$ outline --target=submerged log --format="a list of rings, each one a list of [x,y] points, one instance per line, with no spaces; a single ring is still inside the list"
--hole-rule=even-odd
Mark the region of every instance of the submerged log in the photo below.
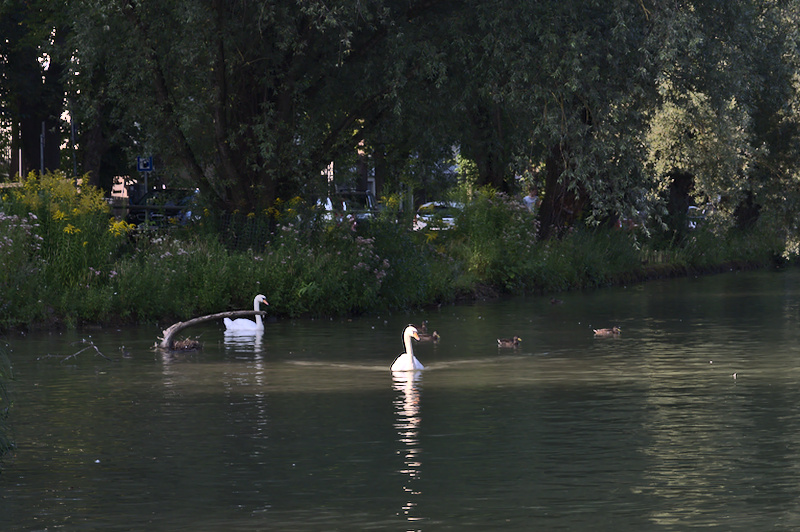
[[[172,339],[180,330],[199,323],[226,318],[248,317],[258,315],[266,316],[266,311],[246,310],[240,311],[231,311],[213,314],[194,318],[184,322],[179,322],[174,324],[162,332],[163,336],[160,342],[157,346],[159,349],[172,350],[176,350]]]

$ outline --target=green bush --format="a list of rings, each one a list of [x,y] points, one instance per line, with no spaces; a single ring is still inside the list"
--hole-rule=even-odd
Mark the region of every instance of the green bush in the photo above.
[[[525,289],[529,284],[529,277],[535,261],[538,226],[536,219],[521,202],[487,188],[479,190],[470,201],[465,201],[464,210],[457,218],[445,252],[464,265],[467,274],[478,282],[493,284],[507,291]]]
[[[42,247],[42,238],[37,232],[39,224],[36,215],[26,215],[7,214],[0,210],[0,262],[2,266],[0,270],[0,328],[10,326],[22,321],[34,321],[42,319],[41,306],[36,306],[31,303],[39,301],[43,294],[41,279]]]
[[[357,228],[328,222],[297,198],[261,214],[238,214],[216,219],[205,212],[200,224],[132,233],[129,224],[111,219],[98,191],[89,187],[78,188],[70,181],[57,174],[30,178],[22,189],[2,195],[0,206],[0,258],[6,266],[0,273],[0,328],[59,321],[73,327],[83,322],[163,322],[236,309],[249,309],[254,295],[262,292],[270,302],[269,313],[284,316],[329,316],[418,307],[450,301],[488,285],[505,292],[551,292],[606,285],[641,276],[644,264],[662,264],[673,268],[709,269],[732,260],[764,265],[780,246],[779,233],[764,226],[745,232],[721,232],[710,227],[691,232],[682,243],[656,250],[642,245],[641,234],[609,229],[575,229],[559,239],[537,241],[537,220],[519,201],[486,188],[462,197],[465,206],[452,230],[411,231],[407,223],[400,223],[394,203],[375,220]]]
[[[453,296],[453,282],[458,273],[453,260],[442,252],[442,248],[436,242],[428,240],[425,236],[411,231],[403,224],[396,223],[390,217],[370,225],[370,231],[378,253],[386,263],[385,275],[379,293],[381,307],[393,309],[415,307],[452,300]]]
[[[20,216],[35,215],[38,221],[37,234],[42,238],[41,257],[45,260],[44,272],[46,281],[51,285],[72,286],[86,282],[88,267],[103,268],[113,260],[113,255],[123,241],[123,236],[131,229],[123,223],[110,220],[110,209],[100,189],[86,185],[76,186],[73,180],[66,178],[63,174],[56,172],[40,176],[33,174],[29,175],[20,189],[12,189],[5,203],[10,207],[10,212]]]

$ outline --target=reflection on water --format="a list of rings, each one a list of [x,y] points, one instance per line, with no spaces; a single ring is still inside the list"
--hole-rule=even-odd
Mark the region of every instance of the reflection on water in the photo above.
[[[398,451],[404,458],[404,468],[399,471],[405,478],[403,489],[407,499],[402,507],[402,513],[410,522],[422,519],[414,513],[418,498],[421,494],[417,485],[421,470],[419,432],[420,421],[421,423],[419,382],[422,375],[422,371],[392,371],[393,389],[400,392],[394,400],[396,419],[394,426],[398,434],[398,441],[402,447]]]
[[[224,345],[227,351],[232,352],[251,352],[260,353],[262,349],[262,344],[264,331],[251,331],[225,330],[223,334]]]
[[[403,315],[342,320],[276,321],[261,335],[227,336],[218,324],[200,330],[203,350],[164,357],[151,351],[159,331],[148,327],[101,331],[90,338],[104,354],[130,353],[111,362],[87,352],[62,362],[84,335],[67,331],[12,337],[10,357],[15,369],[13,423],[19,448],[0,474],[0,521],[4,530],[288,530],[606,530],[616,532],[704,529],[733,531],[800,530],[800,286],[800,271],[726,275],[559,296],[564,304],[550,305],[547,298],[519,298]],[[427,318],[443,336],[438,345],[417,344],[428,371],[387,375],[399,330]],[[526,339],[517,353],[498,353],[496,338],[510,331]],[[621,325],[620,339],[595,339],[591,328]]]

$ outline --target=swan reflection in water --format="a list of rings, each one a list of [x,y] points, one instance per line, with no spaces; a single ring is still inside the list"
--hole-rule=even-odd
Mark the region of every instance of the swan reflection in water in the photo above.
[[[408,500],[402,507],[403,516],[409,521],[418,521],[423,518],[412,515],[417,503],[413,500],[421,494],[414,487],[415,482],[419,479],[421,470],[419,434],[419,426],[421,421],[420,408],[420,397],[419,382],[422,375],[422,371],[393,371],[392,375],[393,379],[393,389],[400,392],[393,402],[396,415],[395,427],[398,433],[398,441],[400,445],[398,451],[404,458],[404,467],[399,472],[403,474],[406,482],[403,489]]]
[[[254,352],[259,353],[262,349],[263,331],[245,331],[225,330],[223,338],[225,349],[228,351],[233,351]]]

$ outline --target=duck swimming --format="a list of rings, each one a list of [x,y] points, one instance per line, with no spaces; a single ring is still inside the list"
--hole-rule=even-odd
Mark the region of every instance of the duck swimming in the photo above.
[[[416,358],[413,353],[412,338],[419,341],[419,334],[417,328],[412,325],[408,325],[403,332],[403,340],[405,347],[405,352],[397,357],[391,366],[391,371],[412,371],[426,369]]]
[[[428,342],[430,341],[437,342],[440,340],[440,336],[437,331],[433,331],[432,333],[428,333],[427,328],[428,324],[427,319],[421,323],[421,326],[417,328],[420,342]]]
[[[609,337],[618,336],[621,334],[621,330],[618,326],[611,327],[613,328],[594,329],[594,335],[600,337]]]
[[[422,342],[430,342],[428,341],[437,342],[440,340],[439,332],[435,331],[431,334],[419,332],[419,341]]]
[[[498,348],[518,348],[522,340],[519,336],[515,336],[512,338],[497,338]]]

